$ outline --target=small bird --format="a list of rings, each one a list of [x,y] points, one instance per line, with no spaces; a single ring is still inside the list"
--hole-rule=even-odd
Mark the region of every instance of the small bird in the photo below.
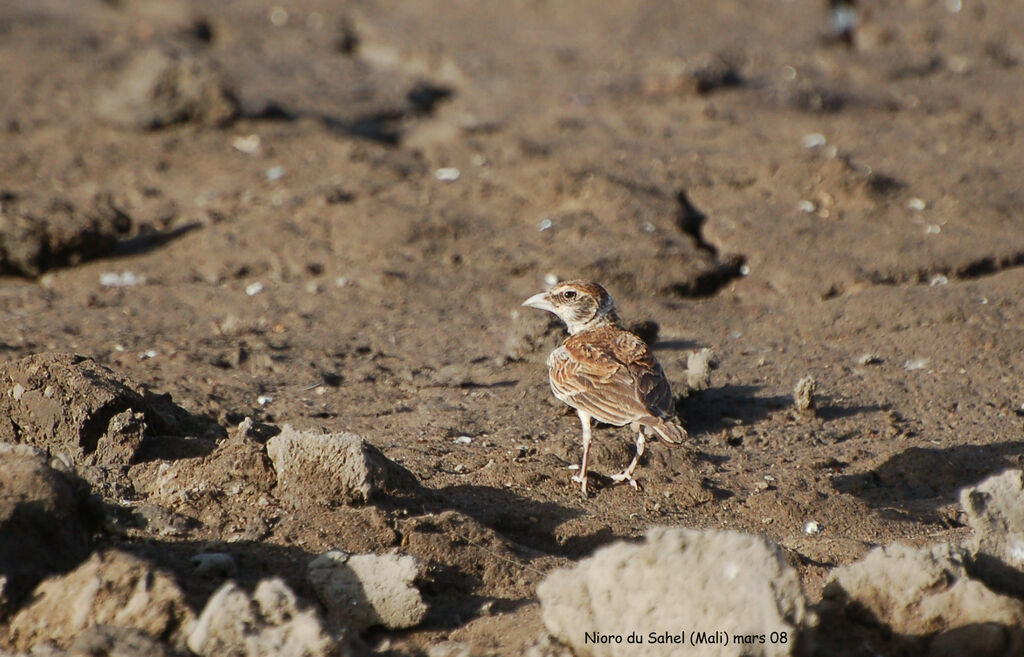
[[[588,494],[588,459],[592,440],[591,419],[615,426],[629,425],[636,433],[636,455],[624,471],[611,477],[614,482],[628,482],[635,490],[640,487],[632,475],[645,450],[646,438],[652,432],[668,443],[680,443],[688,437],[686,431],[674,418],[674,402],[669,383],[662,368],[644,341],[620,326],[613,300],[602,286],[582,279],[558,283],[547,291],[530,297],[522,305],[552,312],[566,324],[570,336],[548,357],[549,381],[555,397],[576,409],[582,426],[583,454],[579,473],[572,478],[581,485],[584,496]]]

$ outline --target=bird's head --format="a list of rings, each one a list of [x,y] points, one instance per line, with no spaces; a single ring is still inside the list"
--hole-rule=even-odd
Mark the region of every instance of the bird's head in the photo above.
[[[616,326],[619,321],[612,298],[604,288],[596,283],[580,280],[560,282],[546,292],[537,294],[526,300],[522,305],[547,311],[556,315],[566,324],[568,331],[571,335],[605,326]]]

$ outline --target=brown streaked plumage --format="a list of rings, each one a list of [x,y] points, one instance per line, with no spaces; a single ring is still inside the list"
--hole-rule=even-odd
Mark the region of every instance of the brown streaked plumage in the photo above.
[[[588,459],[592,440],[591,419],[616,426],[630,425],[637,434],[637,455],[624,471],[611,478],[616,481],[628,481],[633,488],[639,488],[632,474],[644,452],[647,432],[652,432],[669,443],[679,443],[687,438],[686,430],[674,419],[674,403],[669,383],[662,368],[644,341],[620,327],[614,303],[604,288],[592,282],[576,280],[557,284],[548,291],[532,296],[523,305],[552,312],[565,322],[570,335],[548,358],[549,380],[555,397],[577,410],[583,430],[583,455],[579,473],[575,477],[586,496]]]

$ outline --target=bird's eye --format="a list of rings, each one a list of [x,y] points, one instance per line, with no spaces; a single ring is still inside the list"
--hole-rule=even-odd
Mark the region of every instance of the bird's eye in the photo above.
[[[576,298],[577,294],[576,290],[570,290],[563,291],[563,297],[567,300],[572,300]]]

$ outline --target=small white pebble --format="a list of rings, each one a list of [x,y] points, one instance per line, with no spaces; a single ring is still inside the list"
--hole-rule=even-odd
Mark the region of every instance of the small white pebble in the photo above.
[[[923,211],[926,207],[926,203],[922,199],[914,197],[908,200],[907,205],[909,209],[917,211]]]
[[[826,143],[826,137],[820,133],[811,133],[806,135],[802,139],[802,143],[804,147],[809,149],[824,146]]]
[[[567,465],[567,469],[572,470],[577,470],[581,467],[577,464],[572,464],[568,466]]]
[[[266,172],[266,178],[270,181],[276,181],[280,179],[284,176],[285,172],[284,167],[280,166],[273,166],[268,168]]]
[[[462,444],[467,445],[472,443],[472,437],[466,435],[462,435],[455,438],[454,442],[458,444]]]
[[[824,528],[818,521],[811,521],[807,522],[804,528],[805,533],[809,535],[814,535],[818,534],[822,532]]]
[[[11,391],[11,396],[16,400],[20,400],[26,391],[25,387],[19,383],[20,384],[15,384]]]
[[[539,222],[537,227],[539,231],[545,231],[550,230],[553,226],[553,221],[549,218],[545,218]]]
[[[945,4],[945,8],[951,13],[959,13],[962,9],[962,0],[946,0]]]
[[[927,224],[925,228],[925,234],[939,234],[941,231],[941,226],[934,224]]]
[[[155,358],[158,354],[157,350],[150,349],[139,354],[139,360],[143,360]]]
[[[274,27],[283,27],[288,24],[289,16],[287,10],[279,6],[273,6],[269,13],[269,20]]]
[[[251,134],[249,135],[236,137],[232,142],[232,147],[238,151],[250,155],[256,155],[260,153],[261,147],[261,137],[257,134]]]
[[[987,297],[982,297],[979,299],[979,303],[982,305],[986,305],[988,304],[988,300]]]
[[[272,402],[274,398],[270,395],[264,395],[257,396],[257,402],[260,406],[264,406]]]
[[[444,167],[436,170],[435,177],[442,182],[454,182],[458,180],[461,174],[458,168],[451,167]]]
[[[904,369],[910,371],[921,370],[927,368],[930,362],[930,358],[918,358],[916,359],[910,359],[904,362]]]
[[[651,222],[645,222],[642,227],[642,230],[647,233],[651,233],[655,232],[656,228]]]
[[[140,278],[132,272],[128,271],[124,271],[119,274],[111,272],[100,274],[100,284],[106,287],[128,287],[136,285],[140,282]]]
[[[544,278],[545,284],[549,286],[553,286],[557,284],[559,280],[558,276],[553,273],[547,273]]]
[[[335,278],[334,283],[337,287],[342,287],[346,286],[349,282],[347,278],[343,276],[338,276],[340,277]]]
[[[262,292],[264,286],[261,282],[257,281],[245,287],[245,291],[248,296],[254,296]]]
[[[798,204],[798,209],[802,212],[806,213],[810,213],[814,212],[816,208],[815,204],[811,201],[807,200],[801,200]]]
[[[948,279],[945,275],[941,274],[935,274],[929,281],[929,286],[936,286],[945,285],[949,283]]]
[[[750,269],[749,265],[745,264],[742,264],[739,270],[739,273],[743,276],[748,276],[750,273]]]

